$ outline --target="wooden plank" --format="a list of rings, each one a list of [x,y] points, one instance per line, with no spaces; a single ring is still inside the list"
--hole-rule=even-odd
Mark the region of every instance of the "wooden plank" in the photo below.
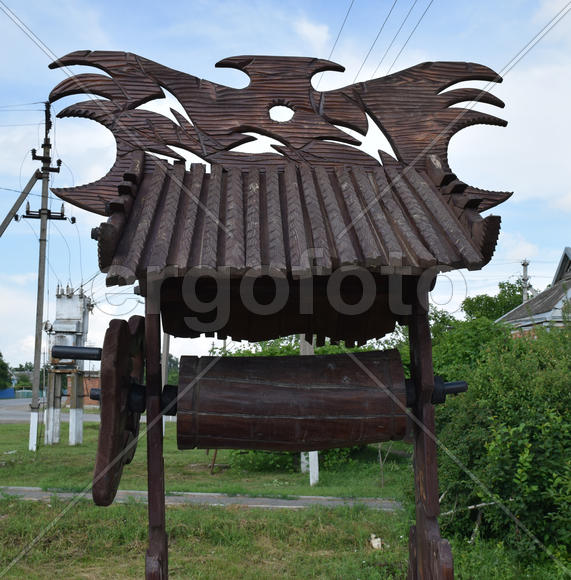
[[[346,168],[336,168],[335,173],[344,197],[345,203],[348,209],[351,222],[351,226],[356,233],[358,241],[361,247],[365,266],[376,266],[382,264],[382,258],[381,251],[377,243],[376,238],[369,224],[366,210],[362,206],[354,187],[349,173]]]
[[[179,208],[181,216],[176,222],[179,228],[175,235],[177,243],[174,249],[174,255],[169,261],[178,268],[179,275],[183,275],[189,265],[189,261],[192,243],[200,200],[200,194],[203,184],[205,173],[205,166],[202,164],[192,164],[190,174],[185,175],[184,182],[183,192]]]
[[[435,230],[425,209],[420,204],[414,194],[410,189],[404,177],[407,171],[406,167],[401,173],[391,168],[386,168],[386,172],[390,179],[392,187],[396,192],[412,221],[416,226],[418,232],[432,253],[435,257],[439,264],[444,264],[448,265],[454,262],[456,252],[451,253],[450,249],[445,246],[441,238]]]
[[[333,240],[337,253],[336,257],[338,263],[333,265],[335,266],[355,264],[358,263],[358,257],[350,237],[347,226],[344,220],[334,191],[330,181],[329,175],[326,169],[322,167],[316,167],[315,172],[322,201],[331,230]]]
[[[284,240],[284,224],[280,202],[280,197],[278,173],[276,168],[271,167],[266,169],[266,188],[267,210],[268,238],[268,262],[271,267],[282,272],[286,272],[286,254]]]
[[[220,206],[222,191],[222,173],[223,171],[221,166],[213,166],[208,185],[208,195],[206,201],[206,207],[200,209],[204,212],[204,227],[200,252],[199,266],[210,269],[215,269],[218,262],[218,238],[221,227],[220,216]]]
[[[352,170],[365,203],[365,210],[367,214],[372,221],[376,229],[383,253],[384,263],[393,266],[401,266],[403,263],[404,253],[400,243],[395,234],[390,226],[390,221],[381,205],[367,173],[362,167],[353,167]]]
[[[312,259],[316,274],[323,275],[330,273],[332,268],[331,260],[330,245],[327,235],[327,231],[315,186],[312,172],[310,167],[306,164],[302,164],[299,169],[301,176],[301,183],[312,234],[313,254]]]
[[[306,251],[308,247],[307,242],[302,208],[297,178],[297,167],[293,164],[289,164],[285,166],[284,175],[284,183],[287,211],[287,222],[289,250],[288,254],[289,260],[289,268],[293,276],[307,275],[310,274],[310,264],[308,255]]]
[[[178,213],[177,211],[182,190],[184,186],[183,182],[185,173],[185,169],[184,164],[180,163],[169,169],[168,174],[169,180],[164,202],[157,208],[158,210],[153,228],[151,252],[147,262],[150,267],[162,268],[166,265],[172,238],[175,231],[175,224]]]
[[[260,175],[258,169],[252,167],[248,173],[246,184],[246,209],[245,213],[246,227],[246,268],[260,268],[262,264],[260,244]]]
[[[411,227],[408,219],[404,214],[400,206],[396,201],[394,197],[383,168],[378,168],[373,171],[374,183],[378,191],[377,199],[381,200],[386,212],[390,217],[393,223],[393,229],[402,241],[403,247],[407,249],[409,264],[415,266],[419,266],[426,268],[436,264],[436,259],[425,247]],[[403,262],[403,266],[409,265]]]
[[[473,264],[481,262],[482,257],[470,240],[466,232],[459,223],[457,217],[447,203],[444,203],[439,194],[431,188],[429,184],[417,173],[413,167],[409,167],[406,171],[405,176],[414,188],[416,192],[436,219],[435,221],[440,227],[442,232],[460,253],[464,261],[457,264],[460,266],[463,264]]]
[[[164,186],[167,182],[168,170],[168,163],[159,161],[150,181],[149,187],[141,201],[140,211],[133,236],[128,240],[129,246],[128,253],[122,265],[126,268],[138,272],[142,265],[141,261],[145,247],[148,242],[148,236],[155,218],[157,206]]]
[[[224,232],[224,256],[223,263],[219,265],[232,271],[243,271],[245,266],[245,240],[244,221],[243,200],[242,173],[240,169],[231,167],[228,171],[228,177],[226,195],[225,231]]]

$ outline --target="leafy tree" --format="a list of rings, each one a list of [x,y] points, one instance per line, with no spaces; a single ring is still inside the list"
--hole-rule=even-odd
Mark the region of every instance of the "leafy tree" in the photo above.
[[[32,362],[26,362],[23,364],[19,363],[18,367],[14,367],[12,370],[15,372],[32,372],[34,367]]]
[[[0,353],[0,389],[5,389],[11,387],[12,383],[8,364],[3,359],[2,353]]]
[[[169,353],[167,366],[168,370],[167,375],[167,380],[168,384],[173,385],[177,385],[179,377],[179,359]]]
[[[507,281],[498,283],[500,290],[496,296],[491,296],[483,294],[472,297],[467,297],[462,304],[462,309],[465,313],[468,319],[487,318],[491,320],[496,320],[522,303],[523,299],[523,283],[520,279],[514,283]]]
[[[438,437],[454,457],[442,452],[439,457],[441,490],[445,493],[443,511],[452,511],[453,515],[441,518],[441,524],[450,532],[470,536],[475,528],[479,510],[465,508],[483,503],[498,503],[480,507],[479,534],[485,538],[495,538],[515,548],[527,558],[538,556],[538,546],[514,521],[521,522],[554,554],[564,560],[571,541],[571,462],[569,452],[571,445],[571,427],[567,417],[571,399],[569,380],[571,369],[571,326],[568,322],[563,328],[538,329],[531,335],[516,338],[498,333],[483,346],[471,368],[468,393],[450,400],[437,410]],[[515,521],[500,507],[500,503],[513,514]]]
[[[462,321],[457,319],[445,332],[438,333],[433,340],[433,364],[435,374],[440,376],[447,381],[464,380],[469,381],[481,358],[490,343],[497,340],[502,341],[509,340],[510,333],[507,327],[494,323],[491,319],[485,317]]]

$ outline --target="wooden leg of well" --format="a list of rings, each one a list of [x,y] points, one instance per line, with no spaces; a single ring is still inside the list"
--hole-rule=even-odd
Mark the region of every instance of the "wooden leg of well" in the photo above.
[[[148,490],[149,545],[146,555],[146,580],[162,580],[168,578],[168,541],[165,526],[165,498],[162,424],[160,398],[162,388],[161,379],[160,348],[160,319],[159,314],[146,312],[146,339],[147,445]]]
[[[413,580],[453,579],[453,563],[451,550],[448,541],[441,538],[437,519],[439,508],[436,442],[434,436],[434,407],[431,401],[434,385],[431,338],[427,312],[418,301],[414,304],[409,326],[411,354],[411,374],[415,385],[416,403],[414,413],[417,420],[414,425],[414,460],[416,511],[416,525],[411,529],[409,541],[410,553],[408,579]]]

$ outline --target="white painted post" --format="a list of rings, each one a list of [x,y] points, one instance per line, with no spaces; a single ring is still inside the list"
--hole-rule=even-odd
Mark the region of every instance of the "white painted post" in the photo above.
[[[30,424],[29,441],[29,445],[28,449],[35,452],[37,449],[37,442],[39,419],[39,410],[32,410],[30,414]]]
[[[77,371],[72,374],[72,382],[70,396],[70,411],[69,434],[69,445],[78,445],[83,443],[83,373],[78,371]]]
[[[170,345],[170,335],[163,331],[162,350],[161,364],[162,382],[162,388],[166,385],[168,381],[168,364]],[[163,437],[165,434],[167,417],[164,414],[162,417],[162,421]]]
[[[310,486],[316,485],[319,481],[319,468],[318,451],[311,451],[308,453],[309,457],[309,464],[310,482]]]
[[[59,373],[55,374],[54,387],[54,397],[53,420],[53,443],[56,444],[60,442],[61,409],[62,383],[63,379],[66,375]]]
[[[44,441],[45,445],[52,445],[54,442],[54,408],[55,386],[55,375],[51,370],[48,374],[48,381],[46,397],[46,406],[44,414],[44,422],[45,428]]]
[[[302,452],[300,460],[301,464],[301,472],[306,474],[309,467],[310,486],[313,486],[319,482],[319,470],[318,451],[311,451],[309,452]],[[304,335],[299,335],[300,345],[300,355],[304,356],[313,355],[314,351],[313,345],[305,340]]]

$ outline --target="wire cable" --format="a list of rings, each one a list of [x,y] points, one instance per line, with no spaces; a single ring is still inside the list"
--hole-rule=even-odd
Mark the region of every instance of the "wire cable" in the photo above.
[[[82,244],[79,229],[75,220],[72,222],[75,228],[78,240],[79,259],[80,271],[81,279],[80,277],[81,282],[80,287],[83,287],[84,284],[83,279],[83,274],[82,251]],[[73,219],[73,214],[72,217]]]
[[[68,279],[71,286],[72,283],[71,265],[72,259],[72,254],[70,246],[66,238],[58,226],[54,223],[53,222],[53,226],[57,231],[60,235],[64,242],[67,248],[68,254],[68,274],[69,278]]]
[[[0,109],[5,109],[13,107],[22,107],[34,105],[39,104],[44,104],[44,102],[43,101],[39,101],[37,102],[21,103],[2,105],[0,105]],[[41,109],[34,109],[37,110],[43,110]],[[28,109],[23,109],[26,110]]]
[[[371,80],[375,76],[382,63],[393,45],[404,25],[408,19],[418,0],[414,0],[410,8],[397,31],[394,36],[376,68],[375,69],[371,77]]]
[[[432,4],[434,0],[430,0],[430,1],[422,14],[414,27],[406,40],[402,47],[393,61],[387,72],[387,76],[389,74],[398,59],[402,53],[413,35],[422,21]]]
[[[334,43],[328,56],[328,60],[330,60],[335,49],[339,39],[352,8],[355,0],[351,0],[350,4],[340,28]],[[324,74],[325,73],[321,73],[318,82],[316,86],[316,90],[318,89]]]
[[[571,2],[569,2],[532,38],[511,60],[510,60],[500,72],[500,75],[505,75],[510,72],[512,68],[518,64],[521,59],[525,57],[530,50],[554,27],[567,15],[571,7]]]
[[[54,276],[58,282],[59,283],[61,284],[61,281],[58,275],[52,266],[48,256],[46,256],[46,260],[48,264],[48,266]],[[39,242],[39,236],[36,232],[33,227],[29,222],[29,220],[23,220],[28,226],[31,230],[38,242]]]
[[[0,124],[0,127],[18,127],[31,126],[35,126],[39,124],[37,123],[18,123],[14,124]]]
[[[392,12],[398,1],[399,0],[395,0],[383,22],[373,42],[353,80],[353,83],[355,83],[369,56],[380,36]]]

